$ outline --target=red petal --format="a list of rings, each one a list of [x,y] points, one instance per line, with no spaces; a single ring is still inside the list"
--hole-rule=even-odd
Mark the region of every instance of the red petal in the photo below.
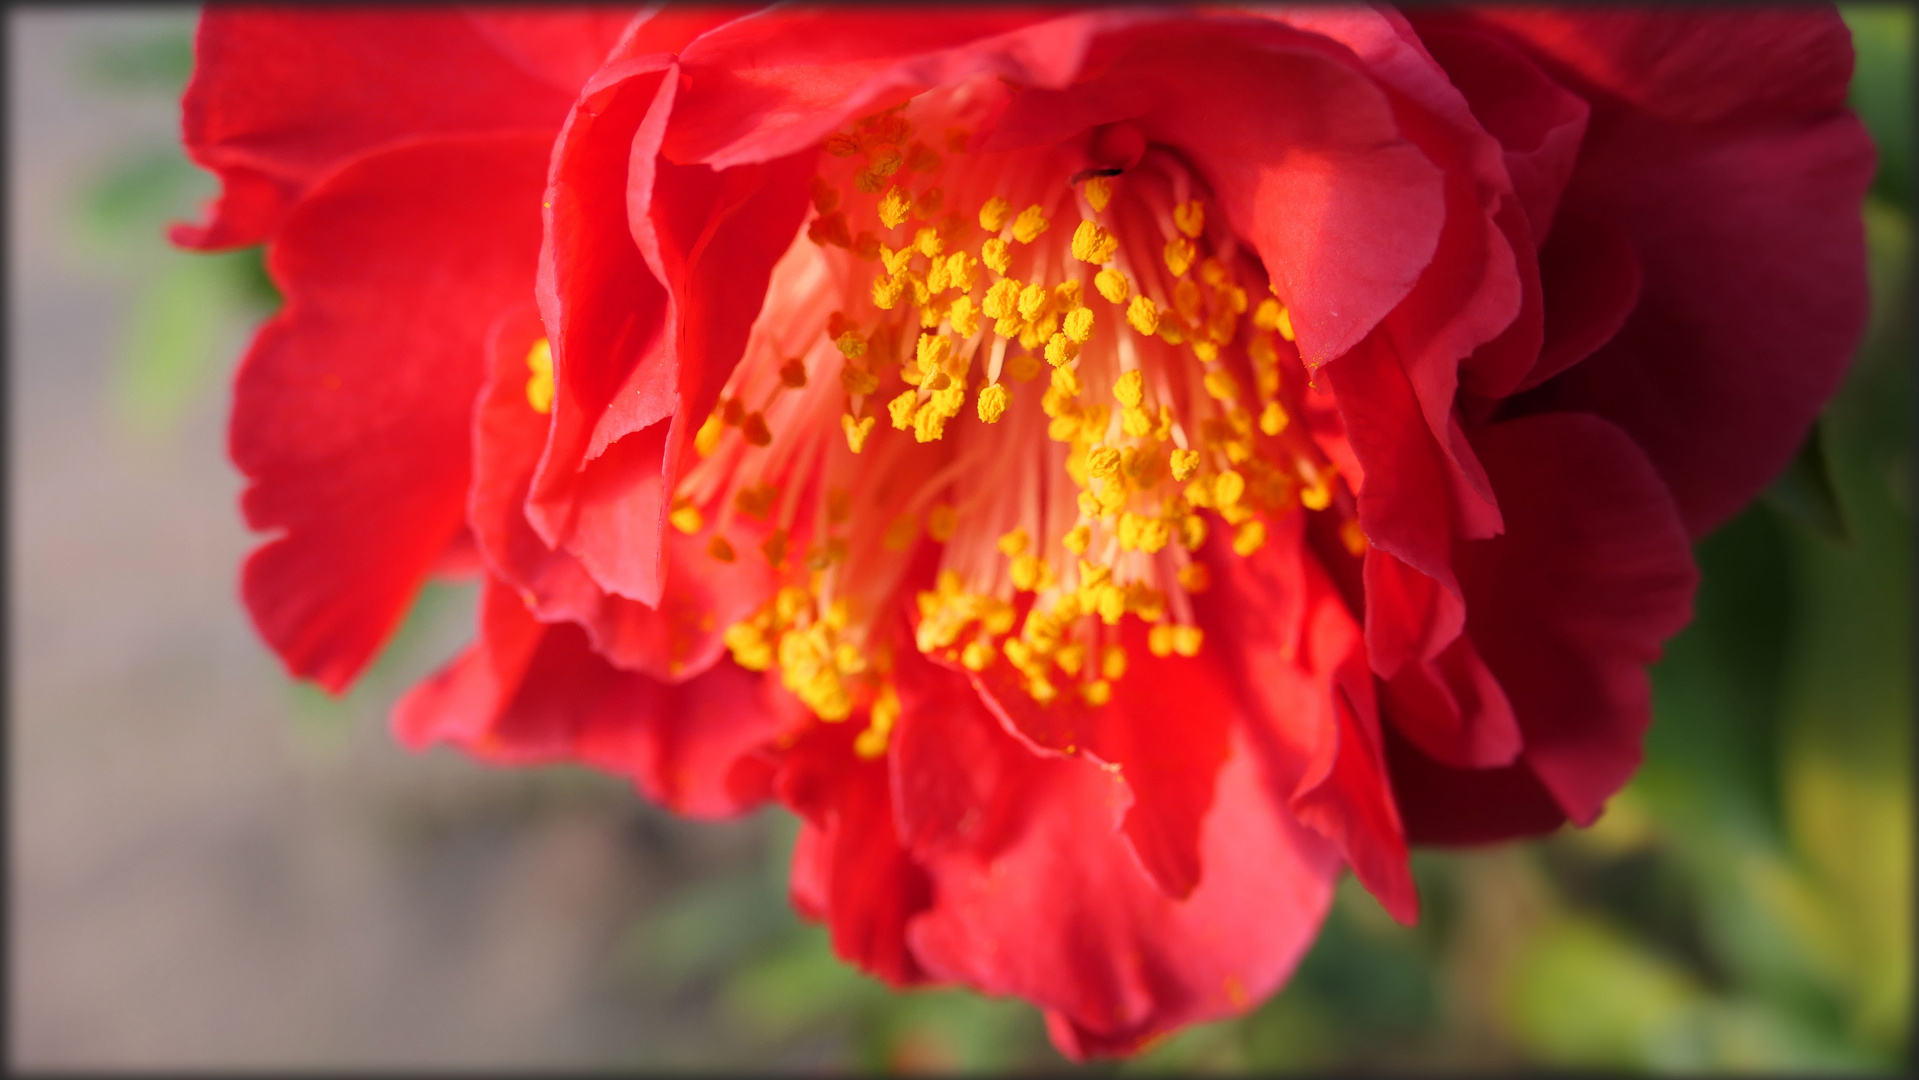
[[[886,762],[860,760],[853,751],[853,738],[863,726],[857,719],[830,725],[818,725],[787,753],[777,782],[781,799],[806,819],[794,860],[792,891],[796,901],[824,913],[837,954],[894,987],[925,982],[929,977],[905,938],[908,921],[932,902],[931,886],[924,870],[902,846],[893,816]]]
[[[1638,303],[1643,281],[1635,248],[1623,231],[1603,218],[1593,217],[1575,210],[1561,214],[1546,245],[1539,252],[1539,270],[1546,292],[1544,341],[1538,360],[1519,388],[1527,390],[1580,363],[1616,336]]]
[[[542,255],[541,309],[554,338],[557,387],[553,440],[534,480],[527,516],[547,543],[575,553],[604,590],[652,605],[661,599],[665,491],[691,430],[710,410],[744,347],[775,262],[793,241],[805,208],[811,155],[719,172],[700,166],[676,166],[657,158],[657,146],[673,116],[676,79],[663,78],[661,57],[616,63],[596,77],[560,139],[549,200],[549,245]]]
[[[953,848],[929,860],[937,901],[909,925],[909,941],[932,976],[967,983],[988,993],[1020,995],[1046,1009],[1057,1046],[1072,1057],[1125,1053],[1175,1026],[1242,1013],[1277,988],[1309,945],[1330,899],[1337,859],[1324,843],[1297,825],[1263,785],[1258,765],[1243,743],[1236,743],[1219,777],[1215,806],[1206,818],[1199,851],[1207,872],[1188,898],[1175,901],[1142,872],[1115,829],[1126,798],[1120,781],[1089,761],[1034,759],[977,707],[971,720],[995,754],[1027,763],[1012,773],[1023,778],[992,795],[1023,807],[1024,827],[994,852]]]
[[[506,764],[576,761],[632,778],[648,797],[680,813],[713,818],[740,813],[765,796],[734,782],[733,774],[744,757],[803,723],[767,679],[725,661],[689,682],[673,685],[611,667],[590,648],[583,633],[571,624],[547,625],[536,621],[509,587],[490,579],[481,593],[481,641],[395,705],[394,726],[399,740],[417,749],[436,741],[449,741],[485,760]]]
[[[1647,666],[1659,657],[1662,642],[1689,621],[1696,575],[1684,529],[1655,470],[1629,437],[1604,420],[1574,413],[1529,417],[1488,427],[1474,436],[1508,512],[1508,531],[1500,538],[1462,545],[1459,568],[1468,599],[1468,633],[1511,701],[1525,740],[1524,760],[1575,823],[1589,824],[1639,763],[1641,738],[1651,715]]]
[[[1244,559],[1227,555],[1218,540],[1208,550],[1215,585],[1194,598],[1196,614],[1210,635],[1205,650],[1218,656],[1246,722],[1245,731],[1279,797],[1296,812],[1300,821],[1337,843],[1363,882],[1397,918],[1410,922],[1416,915],[1418,900],[1392,794],[1384,773],[1372,680],[1358,626],[1321,565],[1308,553],[1299,532],[1304,514],[1283,518],[1278,531],[1255,555]]]
[[[397,140],[427,136],[558,128],[574,95],[528,74],[456,11],[362,11],[311,9],[239,9],[214,6],[204,13],[198,30],[195,69],[183,100],[185,143],[192,159],[221,176],[224,190],[204,226],[180,226],[175,242],[202,249],[257,244],[275,231],[294,202],[326,173],[362,153]],[[545,15],[527,18],[522,29],[577,24],[577,17]]]
[[[1871,140],[1843,105],[1850,66],[1848,31],[1831,9],[1706,14],[1492,10],[1486,16],[1594,105],[1580,167],[1561,206],[1609,220],[1632,240],[1645,278],[1638,307],[1614,341],[1537,393],[1527,409],[1596,411],[1632,434],[1664,477],[1693,536],[1703,534],[1746,503],[1791,459],[1818,410],[1836,388],[1863,330],[1868,303],[1859,204],[1875,170]]]
[[[288,305],[260,331],[237,376],[229,452],[250,483],[242,503],[250,527],[281,532],[252,555],[245,568],[243,590],[260,631],[296,674],[338,691],[352,679],[394,627],[426,574],[462,531],[469,464],[467,425],[482,372],[485,333],[496,316],[527,299],[539,234],[536,207],[547,142],[540,136],[487,136],[417,144],[370,153],[319,184],[288,219],[268,263]]]
[[[774,588],[774,575],[764,561],[749,557],[730,565],[718,564],[707,555],[704,541],[673,532],[668,537],[667,563],[697,572],[671,572],[657,609],[603,591],[574,555],[548,547],[529,525],[523,509],[536,463],[546,442],[550,419],[533,411],[526,398],[528,349],[541,335],[540,324],[530,304],[497,325],[488,346],[490,376],[481,393],[474,428],[474,475],[468,506],[472,526],[495,574],[524,594],[542,621],[575,621],[585,629],[595,650],[615,666],[674,683],[708,669],[724,654],[724,629],[754,612]]]

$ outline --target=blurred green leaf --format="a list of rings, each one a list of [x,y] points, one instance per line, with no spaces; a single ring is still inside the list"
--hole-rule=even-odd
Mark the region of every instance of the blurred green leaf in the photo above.
[[[1800,524],[1836,543],[1848,543],[1850,539],[1824,447],[1823,426],[1816,422],[1788,468],[1768,489],[1766,498]]]
[[[157,92],[175,96],[182,91],[191,73],[194,59],[194,17],[187,15],[161,18],[144,24],[144,31],[135,36],[111,38],[98,42],[81,56],[77,69],[83,79],[99,87],[123,90]]]
[[[1915,26],[1912,6],[1901,4],[1850,4],[1841,6],[1840,13],[1852,32],[1856,59],[1849,101],[1866,125],[1878,147],[1880,163],[1873,190],[1902,207],[1911,207],[1911,196],[1914,81],[1912,63]]]

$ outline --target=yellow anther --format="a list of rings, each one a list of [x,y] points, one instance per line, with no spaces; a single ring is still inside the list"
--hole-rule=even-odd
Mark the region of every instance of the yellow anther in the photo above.
[[[1137,549],[1140,527],[1144,519],[1128,511],[1121,514],[1116,530],[1116,539],[1121,550],[1128,551]]]
[[[1092,450],[1087,456],[1087,467],[1089,475],[1098,478],[1105,478],[1115,475],[1119,469],[1121,458],[1120,449],[1109,446],[1102,446]]]
[[[929,227],[921,227],[915,234],[913,250],[929,258],[937,258],[942,254],[943,246],[937,229]]]
[[[736,555],[734,550],[728,541],[722,536],[715,535],[707,547],[708,554],[717,561],[728,563],[735,561]]]
[[[916,249],[908,245],[897,250],[883,244],[879,247],[881,263],[889,275],[897,276],[906,273]]]
[[[1307,510],[1324,510],[1330,503],[1330,476],[1322,475],[1313,483],[1301,489],[1300,494],[1301,503]]]
[[[1123,372],[1115,385],[1114,396],[1122,405],[1134,408],[1141,406],[1144,400],[1143,385],[1143,373],[1137,369]]]
[[[1151,436],[1155,427],[1153,416],[1142,408],[1127,407],[1122,409],[1122,429],[1127,435],[1139,438]]]
[[[1231,372],[1223,368],[1210,371],[1204,376],[1203,384],[1208,394],[1217,400],[1229,403],[1238,399],[1240,395],[1240,388]]]
[[[1151,336],[1158,327],[1160,317],[1158,308],[1150,298],[1145,296],[1137,296],[1132,299],[1127,309],[1126,315],[1128,323],[1142,335]]]
[[[906,221],[911,209],[911,199],[904,189],[896,185],[891,188],[880,198],[877,209],[879,218],[888,229],[896,228]]]
[[[1173,640],[1176,628],[1168,623],[1152,626],[1148,633],[1148,649],[1154,656],[1163,658],[1171,655],[1174,650]]]
[[[1090,264],[1099,265],[1111,261],[1117,253],[1118,239],[1109,232],[1091,220],[1082,220],[1077,227],[1071,242],[1071,252],[1076,259]]]
[[[952,287],[962,292],[969,292],[976,285],[978,260],[965,251],[955,251],[946,258],[947,275]]]
[[[1103,677],[1112,680],[1123,678],[1127,669],[1128,656],[1124,647],[1117,645],[1109,645],[1102,651],[1100,670]]]
[[[1017,309],[1022,318],[1029,320],[1038,319],[1046,310],[1051,297],[1049,290],[1037,283],[1027,284],[1019,293],[1017,300]]]
[[[1173,651],[1184,657],[1195,657],[1200,650],[1203,642],[1203,632],[1198,626],[1184,625],[1172,626],[1171,642]]]
[[[989,288],[982,303],[982,311],[987,316],[997,319],[1006,317],[1016,312],[1021,288],[1019,281],[1014,278],[1002,278]]]
[[[1054,310],[1061,312],[1071,312],[1080,308],[1082,302],[1082,284],[1077,278],[1071,278],[1057,284],[1054,288]]]
[[[1253,311],[1253,322],[1255,327],[1262,330],[1274,330],[1278,328],[1280,315],[1282,308],[1276,298],[1269,297],[1262,300]]]
[[[1098,497],[1091,491],[1080,491],[1077,497],[1077,505],[1081,515],[1089,517],[1100,517],[1103,513],[1103,507]]]
[[[913,418],[913,430],[916,441],[923,443],[937,441],[943,438],[944,427],[951,414],[945,412],[936,401],[930,400],[920,406]]]
[[[1005,369],[1015,379],[1022,382],[1030,381],[1038,375],[1043,368],[1039,358],[1029,353],[1018,353],[1006,358]]]
[[[1283,339],[1289,342],[1295,341],[1295,335],[1289,309],[1282,307],[1278,315],[1276,328]]]
[[[1163,250],[1163,260],[1169,271],[1177,278],[1186,274],[1196,257],[1197,251],[1192,241],[1182,237],[1176,237],[1167,242]]]
[[[889,417],[894,429],[905,430],[912,425],[913,416],[918,404],[918,396],[916,390],[907,390],[888,402]]]
[[[916,362],[919,369],[924,375],[930,375],[944,367],[952,353],[952,340],[944,335],[924,334],[918,338],[916,346]]]
[[[692,535],[700,531],[704,524],[703,516],[698,508],[690,504],[686,504],[674,508],[669,515],[669,522],[683,534]]]
[[[1236,470],[1228,469],[1217,476],[1214,481],[1214,501],[1216,506],[1224,508],[1236,505],[1246,492],[1246,483],[1244,477]]]
[[[1061,394],[1068,397],[1077,397],[1083,389],[1083,384],[1071,367],[1054,367],[1051,379],[1051,388]]]
[[[977,413],[980,420],[989,424],[995,423],[1004,415],[1010,400],[1010,393],[1002,384],[994,383],[985,387],[980,391],[977,401]]]
[[[1270,436],[1277,436],[1288,426],[1289,418],[1285,410],[1277,401],[1269,402],[1263,409],[1258,422],[1261,431]]]
[[[884,310],[891,310],[897,306],[909,287],[909,281],[902,276],[889,276],[887,277],[875,277],[871,286],[871,295],[875,305]]]
[[[1188,514],[1180,522],[1180,537],[1182,545],[1189,550],[1197,550],[1204,544],[1207,534],[1208,528],[1204,518],[1197,514]]]
[[[1170,319],[1161,323],[1159,330],[1159,337],[1169,345],[1179,345],[1185,341],[1185,335],[1179,323]]]
[[[1059,648],[1054,654],[1053,659],[1065,674],[1072,677],[1077,677],[1083,669],[1085,661],[1086,647],[1078,642],[1073,642]]]
[[[1242,523],[1236,531],[1232,545],[1234,552],[1242,557],[1246,557],[1255,553],[1266,543],[1267,531],[1263,521],[1255,519]]]
[[[1063,320],[1062,331],[1068,338],[1077,343],[1084,343],[1092,337],[1095,320],[1092,308],[1078,307],[1069,312]]]
[[[1197,451],[1190,449],[1176,449],[1172,451],[1170,463],[1174,480],[1183,482],[1189,479],[1197,472],[1200,462],[1200,456]]]
[[[1362,528],[1356,518],[1347,518],[1341,525],[1340,536],[1344,545],[1351,555],[1358,557],[1364,554],[1368,546],[1368,541]]]
[[[771,433],[762,414],[756,411],[747,415],[741,423],[742,436],[749,444],[760,447],[768,446],[772,440]]]
[[[851,414],[842,414],[842,426],[850,451],[856,454],[862,451],[876,424],[877,417],[871,415],[857,420]]]
[[[1180,568],[1177,574],[1177,579],[1182,588],[1191,594],[1205,591],[1210,586],[1210,573],[1205,563],[1189,562]]]
[[[1144,520],[1141,526],[1138,539],[1139,550],[1148,554],[1153,554],[1163,549],[1170,543],[1172,536],[1172,527],[1168,522],[1162,519],[1153,518]]]
[[[997,542],[998,549],[1009,558],[1015,557],[1025,552],[1031,542],[1030,534],[1022,527],[1018,527],[1002,535]]]
[[[1082,524],[1076,526],[1063,535],[1061,542],[1064,547],[1075,554],[1084,554],[1090,543],[1090,528],[1086,525]]]
[[[952,504],[942,503],[934,506],[929,512],[927,520],[927,531],[935,541],[943,543],[950,539],[958,523],[958,515]]]
[[[1126,605],[1126,595],[1124,590],[1109,581],[1097,587],[1097,614],[1106,625],[1117,625],[1125,613]]]
[[[938,213],[943,203],[944,194],[943,189],[935,187],[928,189],[914,200],[913,208],[914,216],[923,219],[930,219]],[[936,155],[933,160],[937,163]]]
[[[872,373],[852,363],[848,363],[841,369],[840,378],[844,390],[849,394],[862,395],[874,392],[878,387],[878,378]]]
[[[1096,273],[1094,281],[1096,290],[1108,301],[1115,304],[1125,303],[1130,293],[1130,281],[1123,272],[1113,267],[1107,267]]]
[[[1204,206],[1195,199],[1175,207],[1173,211],[1173,217],[1175,226],[1189,238],[1197,239],[1204,230]]]
[[[1063,333],[1055,333],[1048,341],[1044,354],[1047,361],[1055,368],[1071,362],[1077,358],[1080,350],[1079,344]]]
[[[1005,274],[1010,266],[1010,247],[1005,240],[996,237],[986,240],[981,246],[981,260],[996,273]]]
[[[1082,191],[1088,203],[1095,212],[1103,211],[1110,201],[1113,190],[1113,180],[1105,176],[1095,176],[1087,180],[1082,187]]]
[[[1049,221],[1044,217],[1041,205],[1034,204],[1022,211],[1014,220],[1012,229],[1014,239],[1022,243],[1031,243],[1049,227]]]
[[[1015,588],[1021,591],[1031,591],[1039,587],[1045,574],[1046,566],[1044,560],[1033,554],[1021,554],[1013,558],[1009,570],[1009,577]]]
[[[911,544],[918,531],[917,520],[911,514],[902,514],[894,519],[888,526],[882,537],[882,544],[887,550],[902,551]]]
[[[529,405],[534,411],[543,415],[550,413],[555,393],[552,352],[548,338],[541,337],[533,344],[525,358],[529,373],[525,394]]]
[[[1110,682],[1104,679],[1099,679],[1081,685],[1080,693],[1087,704],[1096,707],[1100,707],[1109,703],[1113,695],[1113,688]]]
[[[739,488],[735,495],[734,504],[737,511],[745,516],[758,520],[765,520],[779,494],[778,486],[769,482],[764,484]]]
[[[963,337],[971,337],[978,331],[980,310],[978,306],[970,295],[962,295],[954,300],[948,309],[947,318],[953,330]]]
[[[855,331],[847,330],[836,338],[834,342],[837,349],[848,359],[856,359],[864,355],[867,349],[867,341]]]
[[[967,644],[961,652],[961,664],[969,670],[977,672],[985,669],[994,659],[994,651],[990,645],[976,640]]]
[[[1049,704],[1058,697],[1058,689],[1048,680],[1042,677],[1031,678],[1026,685],[1027,693],[1042,705]]]
[[[1201,264],[1201,279],[1209,286],[1220,287],[1227,281],[1230,275],[1223,262],[1218,257],[1209,257]]]
[[[717,447],[719,441],[725,430],[725,425],[719,414],[710,414],[696,434],[694,444],[696,452],[702,457],[710,455]]]
[[[997,233],[1004,228],[1011,212],[1010,204],[1004,197],[994,196],[987,201],[979,212],[978,219],[980,226],[989,233]]]
[[[1110,567],[1089,562],[1082,558],[1077,561],[1077,567],[1079,572],[1081,589],[1088,589],[1095,588],[1107,582],[1110,578],[1112,571]]]

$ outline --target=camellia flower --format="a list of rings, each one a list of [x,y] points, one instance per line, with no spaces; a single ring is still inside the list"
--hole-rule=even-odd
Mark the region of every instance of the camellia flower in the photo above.
[[[1852,52],[1833,13],[1498,9],[732,10],[399,12],[208,10],[184,110],[187,147],[225,186],[206,223],[176,235],[202,249],[264,243],[287,306],[259,332],[236,381],[231,443],[250,525],[275,534],[247,561],[243,592],[261,632],[294,673],[338,691],[370,660],[429,576],[481,575],[479,641],[396,707],[404,743],[450,742],[492,762],[584,761],[623,774],[672,809],[724,816],[776,797],[802,817],[791,895],[849,961],[894,984],[952,982],[1034,1001],[1067,1055],[1121,1054],[1178,1025],[1242,1012],[1281,983],[1311,940],[1344,865],[1400,920],[1417,915],[1407,844],[1490,841],[1591,822],[1636,766],[1650,705],[1645,667],[1690,614],[1692,541],[1744,505],[1789,459],[1842,373],[1866,314],[1860,207],[1874,155],[1844,103]]]

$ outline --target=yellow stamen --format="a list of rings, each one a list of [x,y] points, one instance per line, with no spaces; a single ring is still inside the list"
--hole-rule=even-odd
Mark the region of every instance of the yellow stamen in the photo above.
[[[1030,244],[1049,227],[1049,222],[1043,215],[1043,208],[1035,203],[1022,211],[1013,222],[1013,237],[1020,242]]]
[[[871,415],[857,420],[849,414],[842,414],[842,425],[849,449],[856,454],[861,453],[876,424],[877,417]]]
[[[996,423],[1004,414],[1008,406],[1010,394],[1003,385],[994,382],[980,391],[977,402],[977,413],[981,421],[989,424]]]
[[[542,337],[533,343],[526,357],[526,363],[530,372],[525,392],[529,405],[535,412],[545,415],[550,413],[555,393],[552,352],[548,338]]]
[[[1095,287],[1102,297],[1114,304],[1125,303],[1130,293],[1130,281],[1123,272],[1113,267],[1107,267],[1098,272],[1095,278]]]
[[[997,233],[1003,229],[1011,213],[1010,203],[1004,197],[994,196],[987,201],[979,212],[978,218],[980,226],[989,233]]]
[[[950,539],[958,523],[958,516],[952,504],[941,503],[933,507],[929,513],[927,521],[927,531],[935,541],[943,543]]]
[[[1198,239],[1203,231],[1204,225],[1204,209],[1202,204],[1195,200],[1175,207],[1173,211],[1173,217],[1176,227],[1189,238]]]
[[[1083,262],[1098,265],[1110,262],[1116,255],[1119,242],[1117,238],[1091,220],[1082,220],[1075,232],[1071,242],[1071,250],[1074,257]]]
[[[1126,316],[1128,323],[1142,335],[1151,336],[1159,326],[1160,314],[1158,308],[1150,298],[1145,296],[1135,296],[1127,308]]]
[[[703,526],[703,516],[698,508],[689,504],[685,504],[672,509],[669,515],[669,522],[683,534],[692,535],[700,531]]]
[[[1113,190],[1113,182],[1110,177],[1096,176],[1087,180],[1083,186],[1082,191],[1088,203],[1095,212],[1103,211],[1109,203]]]

